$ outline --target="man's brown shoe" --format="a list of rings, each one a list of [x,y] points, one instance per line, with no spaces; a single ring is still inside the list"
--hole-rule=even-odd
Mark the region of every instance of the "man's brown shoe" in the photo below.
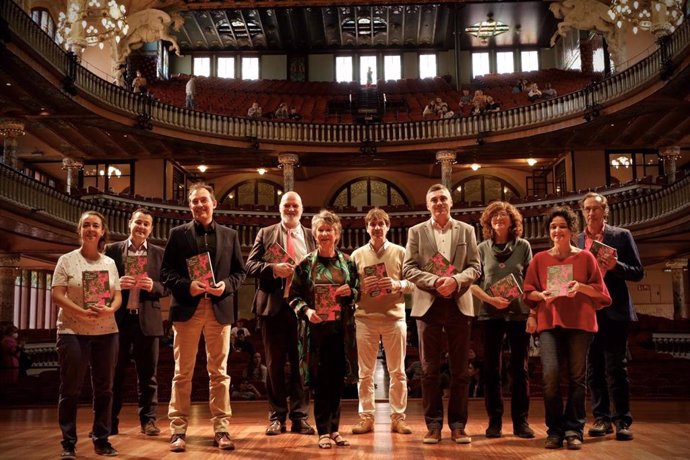
[[[451,439],[455,442],[459,444],[467,444],[471,443],[471,438],[469,434],[464,429],[460,428],[456,428],[451,431]]]
[[[411,434],[412,430],[410,426],[408,425],[404,419],[396,419],[398,420],[393,420],[391,424],[391,431],[396,433],[403,434]]]
[[[441,440],[441,428],[429,428],[427,432],[423,438],[423,444],[438,444]]]
[[[234,450],[235,446],[228,433],[226,432],[216,432],[214,439],[214,445],[221,450]]]
[[[271,436],[278,435],[286,432],[286,427],[285,422],[281,422],[280,420],[273,420],[269,425],[265,431],[266,435]]]
[[[172,434],[169,446],[170,452],[185,452],[186,448],[185,434],[182,433]]]
[[[150,420],[141,426],[141,433],[145,434],[147,436],[157,436],[159,435],[161,431],[156,425],[154,420]]]
[[[353,426],[351,430],[353,434],[363,434],[371,432],[374,430],[374,420],[371,418],[360,418],[359,422]]]

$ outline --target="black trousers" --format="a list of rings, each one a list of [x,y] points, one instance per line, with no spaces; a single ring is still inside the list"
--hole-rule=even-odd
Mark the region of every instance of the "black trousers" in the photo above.
[[[266,388],[270,411],[269,420],[285,422],[288,417],[293,421],[307,418],[309,402],[309,393],[305,390],[303,380],[299,371],[298,334],[298,327],[296,315],[288,305],[284,304],[279,313],[274,316],[262,316],[259,321],[265,353],[267,372]],[[289,374],[289,382],[286,383],[285,366],[286,361],[290,362],[291,370]]]
[[[113,395],[112,428],[119,427],[119,416],[123,403],[123,389],[128,369],[132,359],[134,360],[137,376],[138,412],[140,422],[143,426],[150,420],[156,421],[156,410],[158,403],[157,365],[159,354],[159,337],[146,336],[142,333],[138,315],[126,314],[118,325],[119,329],[119,352],[113,385]]]
[[[56,349],[57,348],[60,370],[60,380],[58,410],[58,419],[63,438],[63,444],[77,444],[77,431],[76,426],[78,402],[87,368],[91,367],[91,377],[93,397],[93,407],[94,417],[92,431],[92,440],[107,440],[111,430],[112,386],[118,351],[118,333],[97,335],[58,334]]]
[[[591,392],[591,401],[594,419],[609,421],[615,423],[622,422],[628,425],[632,424],[632,418],[630,410],[630,387],[627,368],[628,338],[629,321],[615,321],[610,319],[604,314],[598,314],[597,318],[599,329],[595,335],[590,347],[587,365],[587,382]]]
[[[309,324],[311,330],[312,350],[319,350],[311,356],[317,355],[319,359],[315,371],[312,375],[312,387],[314,394],[314,415],[318,434],[323,435],[338,431],[341,411],[341,398],[344,386],[345,366],[344,336],[341,331],[337,331],[327,323],[320,325]]]
[[[450,370],[450,395],[448,405],[448,424],[451,429],[465,428],[468,416],[469,379],[468,368],[468,355],[470,340],[471,318],[461,313],[453,299],[437,298],[424,316],[417,318],[417,325],[420,347],[420,358],[423,370],[422,385],[422,392],[424,415],[427,428],[441,428],[443,424],[443,405],[440,367],[444,336],[448,346],[448,359]]]
[[[522,423],[527,421],[530,401],[528,374],[528,355],[530,335],[525,331],[526,321],[506,321],[502,319],[481,320],[484,331],[484,361],[485,405],[490,425],[500,426],[504,410],[501,381],[503,360],[502,355],[504,338],[507,337],[510,349],[511,413],[514,427],[519,427]]]

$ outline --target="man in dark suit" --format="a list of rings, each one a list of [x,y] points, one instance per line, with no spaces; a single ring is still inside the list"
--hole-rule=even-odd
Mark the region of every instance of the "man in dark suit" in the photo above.
[[[173,321],[175,369],[168,413],[171,431],[170,450],[178,453],[186,449],[186,432],[188,425],[192,380],[200,336],[204,333],[210,386],[209,403],[215,436],[214,444],[222,450],[231,450],[235,447],[228,433],[230,413],[230,378],[227,373],[227,361],[229,352],[231,324],[234,320],[234,296],[245,278],[245,269],[238,235],[236,231],[216,223],[212,216],[217,204],[212,187],[198,182],[190,187],[188,199],[194,221],[171,229],[165,250],[161,271],[161,282],[173,292],[169,318]],[[187,260],[208,253],[213,271],[215,284],[190,278]]]
[[[159,342],[163,332],[160,298],[169,293],[158,279],[163,256],[163,249],[147,242],[153,228],[153,217],[147,209],[139,208],[133,212],[129,222],[130,237],[126,240],[108,245],[104,253],[114,260],[120,276],[120,284],[122,291],[123,307],[116,311],[115,316],[119,331],[119,352],[113,385],[113,400],[111,434],[119,434],[119,414],[122,407],[122,393],[124,381],[131,358],[134,359],[137,373],[138,395],[138,410],[141,426],[141,432],[149,436],[158,436],[161,430],[156,426],[156,409],[158,404],[156,371],[159,353]],[[128,266],[135,265],[138,260],[145,261],[144,272],[132,276]]]
[[[431,214],[430,219],[409,229],[405,258],[403,266],[403,277],[416,285],[413,295],[412,317],[416,317],[423,374],[422,381],[422,391],[424,415],[428,431],[423,438],[424,444],[436,444],[440,442],[443,422],[443,407],[440,369],[444,334],[447,340],[451,377],[448,407],[448,423],[451,430],[451,439],[458,444],[470,444],[471,438],[466,429],[468,413],[469,378],[468,371],[471,319],[474,315],[472,298],[469,288],[480,275],[480,262],[474,229],[469,225],[451,218],[452,200],[449,190],[440,183],[430,187],[426,195],[427,208]],[[431,273],[423,270],[428,261],[439,252],[457,269],[457,273],[451,275]]]
[[[266,435],[277,435],[286,431],[286,418],[290,418],[292,422],[291,431],[303,434],[314,434],[314,430],[307,421],[309,395],[304,387],[300,372],[291,372],[289,384],[285,385],[285,366],[286,360],[290,362],[292,369],[299,368],[298,339],[298,325],[296,315],[286,300],[289,282],[292,278],[295,265],[288,263],[269,263],[264,260],[264,256],[269,248],[276,243],[286,250],[296,264],[308,253],[316,249],[316,245],[312,232],[302,226],[300,222],[303,208],[301,198],[297,193],[290,191],[282,196],[280,204],[281,222],[261,229],[257,236],[247,262],[248,275],[256,277],[259,284],[255,294],[252,312],[258,316],[266,355],[267,375],[266,387],[270,410],[269,417],[270,423],[266,430]]]
[[[588,383],[591,393],[593,414],[596,422],[588,431],[589,436],[600,437],[613,432],[612,424],[616,426],[616,440],[633,440],[633,434],[630,428],[632,421],[629,399],[629,382],[627,368],[628,340],[628,330],[630,322],[637,321],[637,316],[625,281],[639,281],[645,276],[636,245],[630,231],[606,224],[609,209],[606,197],[590,191],[580,203],[586,222],[586,229],[578,236],[578,247],[589,250],[595,240],[616,249],[616,253],[597,257],[601,270],[605,273],[604,280],[612,299],[612,303],[610,307],[597,311],[598,330],[591,344],[588,357]]]

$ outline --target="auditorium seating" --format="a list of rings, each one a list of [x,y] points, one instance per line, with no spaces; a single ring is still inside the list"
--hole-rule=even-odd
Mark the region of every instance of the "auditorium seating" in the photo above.
[[[270,119],[280,103],[286,103],[290,107],[294,106],[305,122],[324,123],[353,123],[353,118],[350,109],[359,96],[361,86],[356,82],[343,83],[329,82],[294,82],[283,80],[245,80],[210,77],[199,77],[196,85],[197,89],[196,102],[197,110],[236,117],[245,117],[252,102],[259,102],[265,119]],[[393,81],[379,81],[376,86],[380,95],[386,96],[386,111],[381,120],[386,123],[416,121],[422,121],[422,111],[429,100],[439,97],[457,112],[461,91],[456,90],[444,77],[422,79],[404,79]],[[475,79],[471,85],[463,85],[462,89],[474,90],[481,89],[500,103],[503,110],[529,104],[526,92],[514,94],[512,88],[516,80],[525,79],[529,82],[536,82],[541,89],[548,81],[560,96],[581,89],[593,81],[601,78],[601,74],[549,69],[536,72],[485,75]],[[149,81],[149,91],[155,99],[177,106],[185,106],[185,87],[190,75],[179,74],[166,81]],[[470,109],[467,105],[459,115],[468,117]]]

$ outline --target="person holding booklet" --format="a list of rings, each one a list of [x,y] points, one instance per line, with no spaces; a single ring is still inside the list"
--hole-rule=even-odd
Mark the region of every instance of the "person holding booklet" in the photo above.
[[[428,430],[423,439],[424,444],[436,444],[440,442],[443,423],[443,391],[441,387],[441,356],[444,349],[443,338],[447,340],[450,371],[450,397],[448,403],[448,424],[451,430],[451,441],[461,444],[471,443],[471,437],[467,430],[469,386],[468,360],[470,344],[471,321],[474,311],[470,287],[480,275],[480,260],[473,226],[451,218],[452,200],[450,192],[443,184],[434,184],[427,191],[426,204],[431,216],[428,221],[418,224],[409,229],[402,277],[416,285],[413,295],[412,317],[416,317],[423,374],[422,381],[422,394],[425,422]]]
[[[324,449],[331,448],[333,444],[340,447],[350,445],[339,432],[341,396],[345,380],[354,382],[357,377],[357,357],[354,315],[354,302],[358,297],[359,280],[354,262],[337,248],[342,228],[339,217],[330,211],[322,210],[312,218],[311,227],[318,249],[311,252],[299,263],[295,269],[290,288],[289,303],[299,318],[307,323],[300,323],[300,370],[306,383],[314,392],[314,415],[319,437],[318,446]]]
[[[76,459],[77,431],[77,406],[87,368],[91,369],[94,420],[90,435],[96,455],[117,456],[117,452],[108,441],[111,429],[112,387],[118,353],[118,329],[114,314],[121,304],[121,297],[118,271],[114,261],[103,254],[108,236],[108,230],[104,216],[95,211],[85,211],[80,218],[76,229],[81,243],[80,248],[63,255],[59,258],[52,277],[52,300],[59,308],[57,319],[57,347],[60,375],[58,421],[63,435],[61,459]]]
[[[309,394],[299,372],[291,372],[289,383],[285,384],[285,364],[288,360],[295,369],[299,363],[298,340],[298,319],[288,303],[287,298],[296,263],[301,261],[305,255],[315,250],[316,242],[312,233],[300,223],[303,209],[301,197],[292,190],[282,195],[279,207],[281,219],[279,223],[260,229],[247,260],[247,274],[259,279],[253,302],[252,312],[258,316],[266,358],[267,371],[266,387],[269,410],[269,425],[266,430],[266,435],[278,435],[286,431],[286,418],[291,420],[291,432],[309,435],[315,434],[314,428],[308,423]]]
[[[171,434],[169,449],[174,452],[186,451],[186,435],[191,402],[192,381],[200,337],[203,332],[205,341],[207,365],[210,382],[209,403],[214,433],[214,445],[222,450],[233,450],[235,446],[229,435],[229,420],[231,416],[230,397],[230,378],[227,373],[227,363],[229,352],[231,325],[234,320],[234,296],[245,278],[245,270],[238,233],[234,230],[217,223],[212,216],[217,205],[212,186],[197,182],[189,188],[188,199],[193,221],[171,229],[163,257],[160,280],[171,292],[170,318],[173,323],[175,369],[168,412]]]
[[[591,393],[592,411],[596,422],[588,431],[589,436],[600,437],[613,432],[612,423],[616,430],[616,439],[621,441],[632,440],[633,436],[630,426],[633,420],[630,410],[630,387],[627,369],[628,331],[631,322],[637,321],[637,317],[627,285],[625,281],[640,281],[645,275],[636,244],[630,231],[606,223],[609,212],[606,196],[591,192],[584,196],[580,204],[586,223],[585,230],[578,236],[578,247],[597,254],[596,258],[604,275],[604,280],[612,299],[612,306],[597,312],[598,331],[595,335],[590,350],[587,364],[588,368],[588,383]]]
[[[471,286],[471,292],[481,303],[478,317],[484,330],[484,360],[483,377],[485,385],[485,405],[489,421],[486,438],[498,438],[502,436],[502,418],[504,411],[501,379],[503,343],[507,337],[510,348],[511,415],[514,435],[523,438],[534,438],[534,432],[528,424],[529,402],[528,356],[530,336],[525,330],[529,309],[522,300],[522,287],[525,274],[532,258],[531,246],[528,241],[522,238],[523,220],[519,211],[510,203],[497,201],[492,203],[485,209],[480,218],[484,240],[478,245],[482,274],[477,283]]]
[[[543,370],[543,389],[547,430],[546,449],[556,449],[562,447],[564,439],[569,450],[581,449],[585,419],[586,362],[588,350],[594,334],[598,329],[596,311],[611,304],[611,298],[596,260],[593,255],[574,246],[573,241],[578,229],[578,217],[568,206],[553,209],[546,220],[549,236],[553,243],[553,248],[536,254],[529,266],[524,285],[525,300],[531,309],[527,324],[527,332],[540,332],[541,350],[540,354]],[[569,392],[565,409],[560,391],[560,361],[567,358],[567,373]]]
[[[405,413],[407,405],[407,381],[405,371],[406,338],[407,334],[404,294],[414,291],[414,284],[401,278],[405,251],[404,247],[388,242],[386,235],[390,227],[390,219],[387,213],[379,208],[372,208],[364,218],[367,231],[370,237],[369,243],[355,250],[351,256],[357,268],[361,287],[361,294],[356,306],[355,315],[359,376],[358,388],[360,421],[352,428],[353,434],[363,434],[373,431],[375,411],[374,384],[374,374],[379,348],[380,336],[386,353],[386,363],[390,377],[389,392],[391,431],[402,434],[409,434],[413,432],[405,420]]]
[[[158,383],[156,378],[160,339],[163,335],[163,325],[159,298],[168,295],[168,291],[159,280],[160,271],[163,255],[163,249],[147,242],[153,228],[153,217],[150,211],[140,207],[132,213],[129,223],[130,235],[126,240],[106,245],[105,254],[113,259],[118,270],[122,292],[122,307],[115,314],[119,332],[119,353],[113,387],[113,402],[111,434],[119,434],[119,414],[122,407],[123,387],[128,368],[133,358],[137,373],[138,411],[142,433],[148,436],[159,436],[160,430],[156,425],[156,410],[158,403]]]

